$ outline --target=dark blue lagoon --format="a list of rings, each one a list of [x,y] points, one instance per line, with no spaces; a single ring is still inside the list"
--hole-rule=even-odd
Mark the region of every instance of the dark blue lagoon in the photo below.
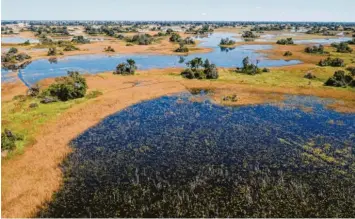
[[[66,75],[67,71],[72,70],[76,70],[88,73],[96,73],[106,71],[113,71],[118,64],[130,58],[135,60],[139,69],[165,68],[172,67],[184,67],[185,63],[180,63],[180,57],[175,55],[156,55],[152,54],[144,55],[135,55],[115,55],[111,56],[105,55],[87,55],[71,56],[58,59],[58,63],[51,63],[46,59],[35,60],[29,65],[26,68],[19,71],[19,75],[22,80],[28,84],[32,84],[44,78],[61,76]],[[241,66],[242,60],[244,57],[249,56],[253,61],[260,60],[259,66],[265,67],[291,65],[301,63],[297,60],[286,61],[284,60],[272,60],[268,59],[261,53],[257,52],[257,50],[271,49],[273,46],[265,45],[250,45],[240,46],[233,49],[224,49],[219,47],[218,45],[222,37],[233,37],[233,34],[223,34],[217,33],[205,38],[199,38],[203,41],[200,46],[213,48],[213,52],[202,54],[195,54],[184,57],[186,62],[196,57],[208,58],[212,62],[221,67],[232,67]]]
[[[130,107],[107,118],[72,141],[74,151],[63,164],[64,184],[61,190],[57,192],[47,207],[41,210],[38,216],[45,217],[352,217],[355,213],[355,114],[342,114],[328,110],[323,106],[330,101],[311,97],[290,96],[281,106],[268,104],[242,107],[226,107],[213,104],[204,95],[201,102],[192,102],[189,93],[147,101]],[[305,107],[313,109],[305,112],[301,109]]]

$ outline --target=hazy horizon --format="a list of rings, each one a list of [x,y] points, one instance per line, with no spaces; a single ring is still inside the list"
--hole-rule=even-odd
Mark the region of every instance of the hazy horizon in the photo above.
[[[169,2],[165,0],[152,0],[148,1],[140,0],[133,1],[123,0],[119,1],[111,0],[91,1],[79,0],[73,1],[67,0],[63,0],[54,4],[52,1],[40,0],[2,0],[2,13],[1,20],[96,20],[100,21],[104,20],[121,21],[222,21],[287,22],[355,22],[355,17],[353,13],[355,6],[355,1],[351,0],[339,0],[335,3],[330,0],[316,0],[312,1],[300,0],[292,2],[288,2],[280,0],[272,0],[268,1],[258,0],[249,0],[248,2],[235,0],[223,0],[219,1],[207,0],[197,0],[193,1],[181,0],[178,2]]]

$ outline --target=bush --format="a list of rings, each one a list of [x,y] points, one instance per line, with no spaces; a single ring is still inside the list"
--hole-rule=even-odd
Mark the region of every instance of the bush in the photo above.
[[[64,51],[75,51],[80,49],[78,48],[73,45],[67,45],[66,47],[65,45]]]
[[[288,38],[286,39],[281,39],[276,42],[277,44],[284,45],[293,45],[294,43],[293,39],[292,38]]]
[[[59,54],[59,55],[63,55],[63,53],[58,51],[56,47],[52,47],[54,48],[49,48],[48,53],[47,51],[47,56],[55,56]]]
[[[348,67],[346,70],[350,71],[350,74],[353,76],[355,76],[355,67]]]
[[[259,36],[254,34],[252,31],[245,31],[242,35],[243,38],[258,38]]]
[[[176,49],[175,52],[189,52],[189,49],[182,43],[181,42],[179,48]]]
[[[314,79],[317,77],[310,72],[306,73],[304,76],[304,78],[310,79]]]
[[[93,90],[95,91],[92,91],[86,95],[86,98],[90,99],[95,98],[103,94],[101,91]]]
[[[18,141],[23,140],[23,136],[17,134],[17,135],[13,133],[9,130],[5,128],[4,132],[2,132],[1,137],[1,150],[12,150],[16,147],[16,143],[14,142]]]
[[[153,37],[152,39],[151,35],[147,34],[139,34],[132,37],[132,38],[127,40],[128,42],[135,43],[139,45],[148,45],[152,43],[153,41]]]
[[[288,51],[287,50],[284,54],[284,56],[292,56],[293,55],[292,52]]]
[[[324,85],[327,86],[341,87],[352,86],[354,85],[354,81],[351,75],[346,75],[344,71],[340,70],[334,73],[334,75],[327,80]]]
[[[344,62],[345,61],[339,58],[335,58],[333,59],[329,57],[328,58],[324,60],[319,60],[321,61],[317,64],[320,66],[324,67],[324,66],[341,67],[345,66]]]
[[[127,62],[121,63],[116,66],[116,71],[112,73],[115,74],[128,75],[132,75],[134,74],[136,69],[137,69],[137,65],[136,67],[135,62],[133,59],[127,59]]]
[[[188,45],[191,44],[195,44],[195,42],[193,38],[189,37],[188,37],[184,39],[183,42],[183,43]]]
[[[26,41],[22,44],[26,46],[31,44],[29,40]]]
[[[176,33],[172,33],[171,37],[169,39],[170,42],[179,42],[181,40],[181,36],[180,35]]]
[[[322,45],[317,46],[319,47],[315,46],[311,47],[306,47],[305,50],[306,53],[321,54],[327,53],[324,51],[324,46]]]
[[[32,97],[35,97],[39,95],[40,91],[40,87],[36,84],[37,85],[32,86],[28,89],[27,94],[28,95]]]
[[[68,76],[60,77],[61,78],[56,78],[55,82],[48,87],[42,94],[42,96],[47,96],[49,95],[53,97],[57,98],[62,101],[84,97],[86,93],[87,87],[86,79],[79,74],[79,72],[75,71],[68,71]]]
[[[249,57],[245,57],[242,62],[243,67],[241,68],[237,67],[236,70],[236,72],[241,73],[243,73],[251,75],[259,74],[261,72],[260,68],[258,68],[257,64],[250,63]],[[268,69],[264,68],[266,72]]]
[[[72,40],[72,42],[80,44],[85,44],[90,43],[90,40],[88,39],[86,39],[82,36],[74,36]]]
[[[104,49],[105,52],[115,52],[114,48],[113,48],[110,46],[106,47]]]

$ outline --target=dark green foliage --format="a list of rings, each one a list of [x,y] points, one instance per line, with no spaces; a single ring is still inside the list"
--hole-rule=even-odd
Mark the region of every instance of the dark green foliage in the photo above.
[[[293,55],[291,51],[286,51],[284,54],[284,56],[292,56]]]
[[[195,42],[193,38],[189,37],[188,37],[184,39],[183,42],[185,44],[195,44]]]
[[[340,43],[332,43],[331,46],[336,48],[337,49],[336,51],[340,53],[352,53],[353,49],[349,47],[348,43],[342,42]]]
[[[181,40],[181,36],[180,35],[176,33],[172,33],[170,39],[169,37],[170,42],[179,42]]]
[[[235,43],[235,41],[231,39],[227,38],[224,39],[223,37],[220,42],[220,45],[234,45]]]
[[[270,72],[270,69],[266,68],[263,68],[262,71],[263,72],[265,73]]]
[[[4,130],[5,131],[1,133],[1,150],[11,150],[15,149],[16,145],[16,141],[20,141],[23,140],[23,136],[18,134],[15,134],[9,130],[5,128]]]
[[[284,45],[293,45],[294,43],[293,39],[292,38],[288,38],[286,39],[281,39],[276,42],[277,44]]]
[[[349,73],[353,76],[355,76],[355,67],[353,66],[349,67],[345,69],[351,72]]]
[[[175,52],[179,52],[184,53],[189,52],[189,49],[183,44],[185,43],[180,43],[179,46],[180,47],[176,49]]]
[[[32,97],[35,97],[39,95],[40,93],[40,88],[38,84],[32,86],[28,89],[27,94],[28,95]]]
[[[18,49],[14,47],[12,47],[8,50],[7,54],[16,54],[18,51]]]
[[[51,47],[53,48],[49,48],[47,54],[49,56],[55,56],[59,54],[63,54],[59,52],[58,51],[56,47]]]
[[[147,34],[137,34],[139,35],[134,35],[132,38],[127,40],[127,41],[131,43],[135,43],[139,45],[147,45],[152,44],[153,40],[153,37],[151,35]]]
[[[53,97],[57,98],[62,101],[65,101],[78,98],[84,97],[86,93],[87,87],[86,79],[82,76],[76,71],[68,71],[68,76],[67,76],[56,78],[55,82],[48,87],[43,93],[42,96],[47,96],[49,95]]]
[[[13,47],[11,48],[10,48],[8,52],[4,55],[2,55],[1,60],[2,62],[6,63],[10,62],[13,63],[17,62],[21,62],[27,59],[32,59],[30,58],[32,57],[25,53],[19,53],[18,55],[18,49]],[[4,67],[9,67],[5,65]],[[10,69],[12,68],[8,68]]]
[[[85,38],[83,37],[85,36],[74,36],[72,40],[72,42],[80,44],[85,44],[90,43],[90,40]]]
[[[345,66],[344,62],[345,61],[339,58],[335,58],[333,59],[329,57],[328,58],[324,60],[320,60],[320,63],[319,61],[318,65],[323,67],[324,66],[341,67]]]
[[[251,31],[245,31],[242,35],[243,38],[258,38],[259,36],[255,34]]]
[[[259,67],[258,69],[257,63],[258,65],[258,60],[256,64],[251,63],[249,59],[249,57],[245,57],[242,62],[243,67],[241,68],[237,67],[236,70],[237,73],[242,73],[252,75],[259,74],[261,71]],[[270,71],[266,68],[264,68],[263,71],[267,72]]]
[[[350,75],[345,74],[345,72],[341,70],[334,72],[334,75],[327,80],[324,85],[328,86],[341,87],[353,86],[355,84],[354,81],[353,77],[349,74]]]
[[[219,78],[218,71],[215,65],[210,63],[208,59],[207,59],[203,62],[202,58],[201,58],[196,57],[185,64],[189,67],[182,72],[181,73],[182,77],[189,79],[215,79]]]
[[[27,40],[22,44],[26,46],[31,44],[29,40]]]
[[[116,66],[116,71],[112,73],[114,74],[127,75],[133,75],[137,69],[137,65],[136,67],[135,62],[133,59],[127,59],[127,62],[121,63]]]
[[[170,35],[171,34],[175,31],[174,30],[170,28],[169,27],[166,31],[166,34]]]
[[[306,47],[305,50],[306,53],[321,54],[325,54],[326,52],[324,50],[324,46],[322,45],[317,46],[319,47],[315,46],[311,47]]]

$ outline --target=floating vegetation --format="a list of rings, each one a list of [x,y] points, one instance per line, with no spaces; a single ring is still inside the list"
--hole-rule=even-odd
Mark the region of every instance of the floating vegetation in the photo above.
[[[316,98],[304,97],[291,97],[283,103],[287,107],[281,108],[274,105],[266,105],[238,107],[225,107],[213,104],[208,99],[202,102],[189,102],[190,95],[185,94],[178,96],[170,96],[140,103],[115,114],[107,118],[72,141],[74,152],[68,156],[63,164],[64,176],[64,185],[53,197],[52,201],[39,212],[38,216],[45,217],[351,217],[355,215],[355,134],[355,114],[341,114],[324,108],[324,101]],[[302,105],[313,108],[312,113],[307,113],[293,106]],[[339,126],[329,124],[326,120],[342,121],[343,125]]]

